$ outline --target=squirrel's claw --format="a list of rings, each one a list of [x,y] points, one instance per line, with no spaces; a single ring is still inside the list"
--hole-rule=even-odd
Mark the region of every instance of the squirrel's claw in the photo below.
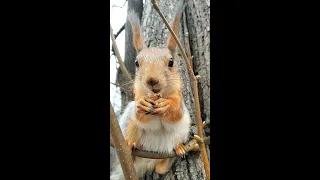
[[[161,114],[166,114],[164,113],[168,110],[169,106],[169,103],[165,100],[167,99],[161,98],[157,100],[155,105],[153,107],[154,109],[152,113],[150,114],[154,115]]]
[[[153,99],[146,97],[144,100],[148,103],[152,105],[152,106],[156,104],[156,103]]]
[[[163,114],[167,111],[169,107],[169,103],[163,98],[161,98],[160,94],[148,94],[147,96],[139,100],[137,106],[137,112],[140,113],[150,114],[152,115]]]
[[[158,108],[155,108],[151,114],[151,115],[164,114],[166,113],[169,107],[167,104],[166,106]]]
[[[149,102],[149,100],[146,100],[145,98],[144,99],[139,100],[139,104],[145,106],[149,108],[153,106],[152,103],[155,103],[151,101]],[[151,102],[152,102],[152,103]]]
[[[186,152],[185,150],[185,146],[183,144],[179,144],[179,145],[175,147],[175,151],[177,155],[182,156],[184,156]]]
[[[161,101],[157,101],[155,105],[154,104],[154,108],[159,108],[164,107],[170,104],[165,101],[166,100],[161,99]]]
[[[153,107],[154,102],[151,100],[145,99],[147,98],[142,98],[144,99],[140,99],[138,102],[137,107],[137,112],[140,113],[144,113],[148,114],[152,113],[154,108]]]

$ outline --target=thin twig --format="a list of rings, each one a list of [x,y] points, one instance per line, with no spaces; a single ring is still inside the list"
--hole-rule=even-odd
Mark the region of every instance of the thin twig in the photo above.
[[[164,16],[161,12],[158,5],[158,1],[156,0],[151,0],[154,8],[158,13],[169,30],[177,43],[179,47],[185,61],[186,62],[188,71],[193,82],[194,95],[196,110],[196,116],[198,131],[198,133],[201,139],[203,136],[203,130],[202,125],[200,108],[198,90],[197,84],[197,80],[195,76],[189,61],[183,48],[176,35],[172,29]],[[204,143],[200,143],[200,148],[202,157],[204,164],[206,175],[206,179],[209,180],[210,178],[210,167],[208,158],[206,150]]]
[[[127,0],[125,2],[121,7],[116,5],[112,5],[112,7],[114,7],[123,8],[127,1]]]
[[[130,75],[123,62],[118,49],[115,39],[113,32],[113,30],[110,22],[110,33],[112,41],[112,46],[114,50],[116,56],[118,60],[120,67],[121,70],[124,76],[124,77],[127,81],[131,81],[132,79]]]
[[[115,40],[121,32],[125,29],[125,24],[124,24],[115,35]]]
[[[114,85],[114,86],[118,87],[124,91],[129,92],[133,93],[131,92],[133,91],[122,87],[121,85],[110,82],[110,84]]]
[[[132,80],[127,82],[126,82],[121,85],[122,86],[128,85],[129,84],[133,84],[134,82],[134,80]]]
[[[134,148],[132,151],[132,153],[134,156],[143,157],[141,158],[159,159],[170,158],[178,156],[176,153],[166,154],[168,153],[161,153],[146,151],[139,149]],[[190,141],[185,145],[185,150],[186,152],[193,151],[199,151],[199,146],[196,139],[194,139]],[[205,137],[203,138],[204,144],[209,145],[210,143],[210,135],[209,137]],[[112,141],[110,141],[110,146],[114,147],[114,145]]]
[[[115,36],[115,40],[121,32],[125,29],[125,23],[114,36]],[[111,50],[114,54],[114,51],[113,46]]]
[[[114,143],[115,141],[114,146],[116,150],[118,158],[119,158],[125,179],[129,179],[138,180],[135,169],[133,163],[132,157],[129,150],[128,146],[123,136],[117,120],[116,121],[116,116],[113,108],[110,101],[110,132],[112,140]]]

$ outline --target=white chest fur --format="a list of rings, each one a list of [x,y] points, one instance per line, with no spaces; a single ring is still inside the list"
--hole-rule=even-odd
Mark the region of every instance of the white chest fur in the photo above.
[[[142,129],[142,134],[140,143],[143,145],[144,150],[160,152],[164,152],[171,153],[175,147],[181,143],[187,141],[189,133],[191,120],[188,112],[185,106],[183,104],[183,116],[181,120],[176,123],[169,123],[163,120],[162,120],[160,116],[152,116],[148,123],[141,123],[133,117],[134,122]]]
[[[176,123],[168,123],[163,120],[158,116],[151,116],[149,123],[141,123],[135,119],[135,102],[130,102],[124,112],[120,119],[120,124],[122,132],[124,133],[128,123],[129,119],[132,119],[135,124],[143,131],[140,142],[143,146],[144,151],[145,150],[159,152],[164,152],[171,153],[175,147],[179,144],[187,141],[190,129],[190,125],[191,121],[188,110],[183,102],[183,116],[181,120]]]

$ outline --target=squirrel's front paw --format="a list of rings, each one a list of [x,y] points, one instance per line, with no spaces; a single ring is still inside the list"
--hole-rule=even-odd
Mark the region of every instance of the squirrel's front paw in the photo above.
[[[152,113],[154,109],[153,106],[155,105],[155,101],[151,98],[147,96],[144,97],[139,100],[138,99],[137,106],[137,112],[139,113],[143,113],[148,114]]]
[[[161,115],[166,113],[169,108],[169,104],[166,99],[162,98],[159,99],[155,101],[155,105],[153,107],[154,109],[152,113],[150,114],[155,115],[159,114]]]

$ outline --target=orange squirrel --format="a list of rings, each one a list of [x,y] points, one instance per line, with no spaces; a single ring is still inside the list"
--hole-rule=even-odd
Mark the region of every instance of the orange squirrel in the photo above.
[[[184,103],[182,95],[182,85],[180,76],[175,67],[174,58],[176,43],[172,35],[170,33],[166,48],[147,48],[144,42],[143,36],[140,27],[139,17],[135,13],[129,12],[128,17],[132,27],[133,37],[133,44],[138,54],[135,62],[136,68],[136,74],[134,88],[135,100],[129,103],[125,109],[119,121],[122,132],[131,151],[133,146],[143,150],[164,153],[171,153],[174,151],[179,155],[183,156],[185,153],[183,143],[187,142],[190,129],[191,120],[187,109]],[[150,159],[137,157],[133,157],[135,169],[139,177],[143,177],[146,172],[154,170],[160,174],[165,174],[171,167],[174,162],[175,158],[159,159]],[[176,15],[171,26],[177,36],[182,12],[185,6],[181,3],[177,4]],[[123,180],[124,178],[120,164],[119,162],[111,174],[110,180]]]

